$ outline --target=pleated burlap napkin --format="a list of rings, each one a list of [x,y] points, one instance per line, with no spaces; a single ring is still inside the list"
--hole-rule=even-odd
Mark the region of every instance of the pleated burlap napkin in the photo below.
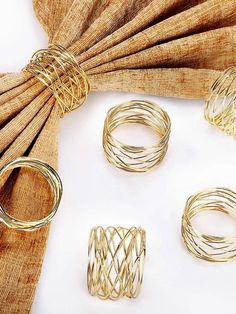
[[[157,95],[190,98],[200,98],[205,97],[210,86],[222,70],[236,63],[235,47],[236,43],[236,0],[164,0],[33,0],[36,15],[48,35],[49,43],[60,44],[72,52],[81,66],[88,75],[91,85],[92,91],[129,91]],[[0,74],[0,166],[19,156],[27,155],[39,158],[57,168],[57,148],[60,112],[51,91],[27,72]],[[29,313],[42,264],[46,241],[48,233],[48,228],[31,233],[13,231],[0,226],[0,313]],[[15,216],[25,219],[40,217],[50,209],[51,199],[48,186],[38,174],[24,169],[10,175],[1,190],[1,201]]]

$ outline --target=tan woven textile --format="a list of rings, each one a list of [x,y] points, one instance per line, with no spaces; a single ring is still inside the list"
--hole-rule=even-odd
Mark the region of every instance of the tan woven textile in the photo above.
[[[207,94],[209,87],[222,70],[236,63],[236,0],[164,0],[33,0],[36,15],[48,35],[49,43],[59,44],[69,49],[89,76],[92,91],[127,91],[157,95],[190,98],[202,98]],[[0,74],[0,166],[19,156],[28,155],[40,158],[57,168],[57,147],[60,112],[50,91],[35,78],[24,72]],[[48,231],[48,227],[34,233],[16,232],[0,226],[0,312],[8,314],[17,313],[24,314],[30,312],[35,290],[41,269]],[[8,176],[0,192],[1,201],[18,217],[31,219],[41,215],[49,210],[51,202],[48,186],[40,176],[25,169]]]

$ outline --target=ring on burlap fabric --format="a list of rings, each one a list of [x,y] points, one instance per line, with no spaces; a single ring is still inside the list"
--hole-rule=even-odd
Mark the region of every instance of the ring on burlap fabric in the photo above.
[[[229,215],[232,219],[236,220],[236,193],[226,188],[215,188],[203,191],[190,197],[187,201],[182,219],[182,238],[189,252],[196,257],[211,262],[226,262],[236,258],[236,235],[224,236],[220,236],[204,234],[199,231],[193,226],[192,221],[193,218],[200,213],[206,211],[218,211]]]
[[[139,100],[134,100],[119,105],[113,108],[109,111],[104,124],[103,139],[103,147],[107,160],[112,164],[121,169],[132,172],[146,172],[159,164],[163,159],[167,151],[171,127],[171,122],[168,114],[157,105],[151,102]],[[152,146],[148,147],[127,145],[116,139],[112,134],[113,131],[122,124],[131,124],[129,123],[142,124],[151,128],[158,136],[158,142]]]
[[[87,75],[78,63],[72,52],[59,45],[50,44],[48,49],[41,49],[35,52],[31,59],[29,64],[23,69],[34,76],[51,90],[60,108],[62,118],[65,113],[71,112],[84,103],[90,91],[90,83]]]
[[[104,228],[100,227],[96,227],[91,230],[88,249],[89,261],[87,272],[87,283],[90,294],[104,300],[109,299],[116,300],[124,296],[131,298],[136,298],[139,294],[143,278],[143,269],[146,250],[146,246],[145,231],[141,228],[133,227],[129,229],[120,227],[117,228],[113,227]]]
[[[224,132],[229,135],[236,139],[236,67],[230,67],[214,82],[210,89],[208,98],[205,103],[205,117],[207,121],[216,126]]]
[[[56,213],[58,209],[60,202],[62,194],[62,190],[63,190],[61,181],[59,176],[55,170],[51,166],[44,162],[40,160],[34,158],[26,157],[20,157],[10,162],[0,169],[0,182],[3,177],[7,172],[12,170],[16,168],[27,167],[25,168],[30,168],[42,174],[49,184],[53,193],[53,203],[51,211],[47,216],[39,220],[31,221],[25,221],[17,219],[8,214],[0,203],[0,222],[4,223],[7,227],[18,230],[30,231],[34,231],[48,224],[52,219]],[[32,204],[33,207],[33,201]]]

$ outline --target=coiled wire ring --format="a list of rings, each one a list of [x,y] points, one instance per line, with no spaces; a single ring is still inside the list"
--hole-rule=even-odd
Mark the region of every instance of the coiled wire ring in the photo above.
[[[40,160],[32,158],[26,157],[20,157],[10,162],[0,169],[0,183],[3,178],[3,175],[8,171],[21,167],[26,167],[40,172],[48,182],[52,190],[54,196],[53,200],[53,204],[51,212],[45,217],[39,220],[35,221],[25,221],[17,219],[8,214],[0,203],[0,222],[4,223],[7,227],[18,230],[30,231],[34,231],[48,224],[52,219],[56,213],[60,203],[62,194],[62,189],[63,191],[62,184],[60,178],[55,170],[51,166],[44,162]]]
[[[104,124],[103,139],[103,146],[106,157],[109,162],[117,167],[126,171],[135,172],[145,172],[158,165],[163,159],[167,151],[171,126],[171,122],[168,114],[157,105],[148,101],[134,100],[119,105],[113,108],[109,111]],[[135,123],[142,124],[149,127],[158,135],[159,139],[158,143],[150,147],[136,146],[132,146],[124,144],[112,136],[112,132],[119,126],[123,124],[127,124],[129,123]]]
[[[129,229],[120,227],[117,228],[113,227],[104,228],[100,227],[96,227],[91,230],[88,249],[89,260],[87,272],[87,281],[88,289],[91,295],[96,296],[103,300],[107,299],[116,300],[124,296],[131,298],[136,298],[139,294],[143,278],[143,269],[146,250],[146,246],[145,231],[141,228],[133,227]]]
[[[210,89],[208,98],[205,103],[205,119],[212,124],[215,125],[224,132],[229,135],[236,139],[236,67],[231,67],[224,72],[213,84]]]
[[[61,116],[63,117],[65,113],[71,112],[84,103],[90,91],[90,83],[87,75],[78,63],[75,57],[70,51],[59,45],[50,44],[48,49],[41,49],[35,52],[31,59],[29,64],[23,69],[34,76],[51,90],[61,110]]]
[[[203,211],[218,211],[227,214],[235,220],[236,220],[236,193],[226,188],[215,188],[203,191],[190,197],[187,201],[182,219],[182,238],[187,248],[192,255],[201,259],[212,262],[226,262],[236,258],[236,235],[228,236],[218,236],[203,234],[194,228],[191,222],[192,218]]]

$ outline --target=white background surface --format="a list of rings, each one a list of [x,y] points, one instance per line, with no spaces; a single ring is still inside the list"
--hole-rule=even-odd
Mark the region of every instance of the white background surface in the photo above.
[[[189,101],[121,93],[103,93],[90,96],[86,104],[80,109],[61,120],[60,155],[59,171],[64,185],[64,194],[60,209],[52,225],[45,259],[33,309],[33,314],[121,314],[157,313],[162,314],[195,314],[199,313],[236,314],[235,295],[236,262],[225,264],[210,264],[196,259],[189,255],[182,243],[180,234],[181,218],[185,202],[188,196],[207,187],[220,186],[235,188],[235,171],[236,150],[235,141],[208,124],[203,118],[203,101]],[[138,98],[154,101],[168,111],[172,121],[172,131],[168,153],[160,167],[146,174],[129,174],[110,166],[104,157],[101,144],[103,124],[107,112],[110,107],[124,101]],[[89,231],[94,225],[141,226],[147,230],[147,255],[144,278],[141,294],[137,300],[123,299],[117,302],[101,301],[89,295],[86,286],[87,246]],[[0,2],[0,72],[20,70],[27,62],[34,51],[47,45],[47,39],[33,13],[31,0],[9,0]],[[203,228],[210,232],[235,231],[235,226],[228,218],[211,216],[201,224]],[[138,129],[130,132],[128,140],[134,144],[138,137],[140,142],[149,140],[149,133]]]

